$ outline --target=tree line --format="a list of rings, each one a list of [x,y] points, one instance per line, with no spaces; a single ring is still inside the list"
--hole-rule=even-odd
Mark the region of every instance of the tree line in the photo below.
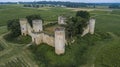
[[[117,5],[113,4],[109,6],[109,8],[116,9],[120,9],[120,5],[115,4]]]

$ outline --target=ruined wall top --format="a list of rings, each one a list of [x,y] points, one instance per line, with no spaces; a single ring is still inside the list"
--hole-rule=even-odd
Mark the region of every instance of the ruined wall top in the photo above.
[[[27,23],[27,19],[25,18],[21,18],[20,20],[20,24],[26,24]]]
[[[38,19],[34,20],[33,21],[32,20],[33,24],[37,25],[42,23],[42,20],[36,20]]]
[[[66,29],[63,27],[59,27],[54,30],[56,31],[64,31]]]
[[[97,19],[93,18],[90,18],[90,21],[95,21]]]

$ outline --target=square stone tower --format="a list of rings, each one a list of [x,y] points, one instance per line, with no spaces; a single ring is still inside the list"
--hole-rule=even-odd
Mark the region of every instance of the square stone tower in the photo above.
[[[62,54],[66,53],[65,52],[65,28],[59,27],[60,28],[56,28],[55,31],[55,53],[59,55]]]
[[[22,18],[18,21],[20,21],[21,33],[21,34],[26,36],[28,34],[27,23],[28,23],[27,19],[23,18]]]
[[[58,19],[58,24],[66,24],[65,20],[67,19],[61,16],[59,16]]]
[[[34,20],[32,21],[33,25],[33,31],[35,32],[39,32],[43,31],[42,20]]]

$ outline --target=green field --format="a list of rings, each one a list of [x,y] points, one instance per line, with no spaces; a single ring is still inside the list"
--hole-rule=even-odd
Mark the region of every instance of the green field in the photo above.
[[[29,44],[23,43],[26,39],[23,37],[20,38],[23,39],[21,38],[25,39],[19,43],[15,43],[18,41],[13,42],[9,42],[4,39],[3,36],[7,34],[8,31],[6,26],[8,20],[15,19],[23,18],[28,15],[35,14],[39,14],[45,21],[45,23],[49,22],[53,22],[57,21],[57,17],[62,14],[73,16],[75,15],[75,11],[67,8],[59,8],[61,7],[53,8],[44,7],[42,8],[25,8],[21,6],[23,5],[0,5],[0,67],[71,67],[69,66],[78,67],[120,67],[119,65],[120,63],[120,30],[120,10],[104,11],[103,12],[104,9],[89,11],[92,16],[96,18],[96,25],[95,34],[93,35],[89,35],[89,34],[82,38],[79,36],[75,37],[76,41],[72,45],[68,46],[66,46],[66,52],[64,55],[58,56],[54,53],[54,48],[48,46],[44,44],[41,45],[37,47],[35,47],[37,50],[38,54],[33,53],[32,50],[27,49],[27,45],[29,45]],[[28,43],[30,41],[26,42]],[[119,66],[114,66],[117,65]]]
[[[62,8],[26,8],[19,6],[15,6],[11,5],[13,6],[6,5],[4,8],[4,5],[0,5],[0,16],[1,14],[0,19],[0,26],[5,25],[6,25],[6,23],[7,21],[15,18],[20,19],[18,18],[23,18],[29,15],[36,14],[41,15],[41,16],[44,20],[44,21],[48,22],[47,21],[51,22],[49,21],[57,21],[57,17],[61,14],[70,14],[68,15],[74,14],[72,12],[66,9]]]

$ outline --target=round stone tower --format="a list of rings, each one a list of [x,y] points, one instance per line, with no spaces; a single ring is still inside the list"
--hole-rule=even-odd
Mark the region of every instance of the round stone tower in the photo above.
[[[27,35],[28,34],[27,23],[27,19],[23,18],[18,21],[20,21],[21,33],[23,35]]]
[[[94,34],[95,24],[95,19],[90,19],[89,24],[89,30],[90,34]]]
[[[59,55],[62,54],[66,53],[65,52],[65,28],[59,27],[60,28],[56,28],[55,31],[55,53]]]
[[[34,20],[32,21],[33,25],[33,31],[35,32],[39,32],[43,31],[42,20]]]

